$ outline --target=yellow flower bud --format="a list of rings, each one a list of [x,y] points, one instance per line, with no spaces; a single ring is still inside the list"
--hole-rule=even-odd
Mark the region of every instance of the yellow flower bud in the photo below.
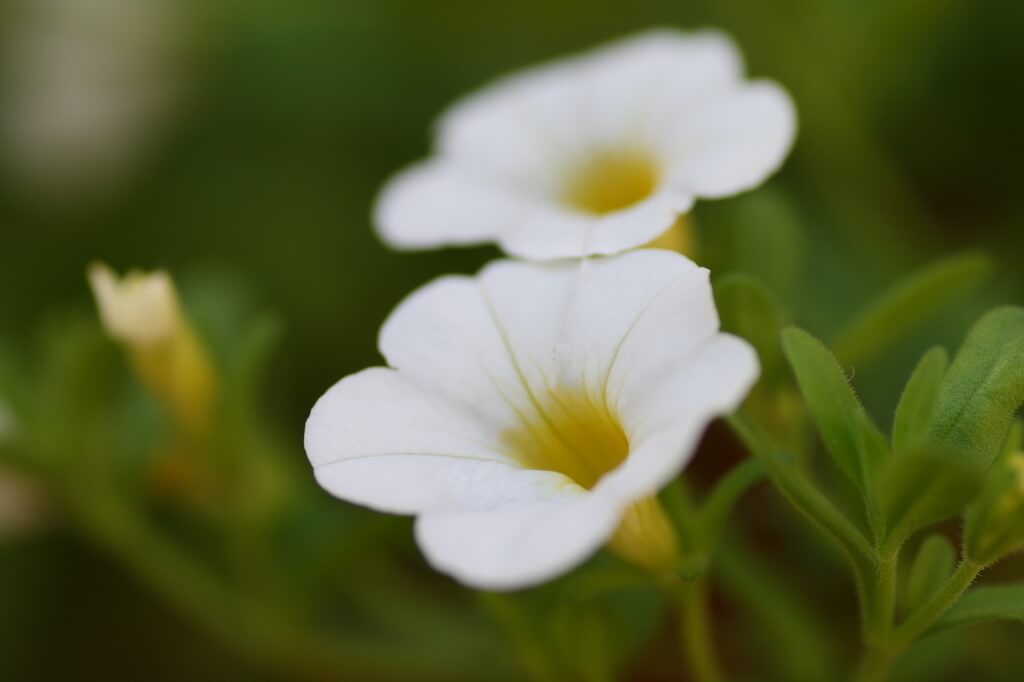
[[[626,510],[618,529],[609,542],[609,547],[622,557],[632,562],[658,572],[671,571],[678,558],[678,544],[672,524],[657,498],[650,497],[634,504]]]
[[[215,381],[208,354],[182,312],[172,278],[164,271],[148,273],[133,271],[119,279],[110,268],[102,264],[93,264],[87,272],[104,328],[109,335],[124,345],[140,380],[165,406],[182,427],[193,432],[202,430],[206,425],[215,392]]]
[[[1018,452],[994,464],[988,476],[988,482],[978,501],[974,504],[968,514],[965,532],[965,543],[968,556],[978,564],[989,564],[1024,548],[1024,452]]]
[[[692,218],[688,215],[681,215],[669,229],[647,244],[644,248],[653,248],[674,251],[691,258],[696,258],[697,247],[696,236]]]

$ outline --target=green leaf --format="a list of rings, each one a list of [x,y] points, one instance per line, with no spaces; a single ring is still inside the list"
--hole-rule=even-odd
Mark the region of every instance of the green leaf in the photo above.
[[[874,472],[887,455],[888,443],[866,413],[844,373],[833,355],[821,342],[806,332],[793,326],[783,331],[782,340],[784,351],[794,372],[808,409],[812,415],[827,449],[838,467],[855,484],[862,494],[869,494]]]
[[[937,406],[942,384],[949,362],[947,353],[943,348],[937,347],[927,352],[918,364],[905,388],[896,412],[893,428],[892,440],[894,451],[901,452],[921,446],[925,442]]]
[[[727,203],[726,210],[729,214],[730,268],[754,275],[768,287],[787,300],[798,284],[803,269],[805,246],[798,213],[783,194],[763,189],[745,195]]]
[[[986,469],[1000,452],[1017,409],[1024,400],[1024,308],[1006,306],[996,309],[984,316],[972,329],[949,369],[939,399],[929,440],[933,447],[962,457],[980,470]]]
[[[930,265],[899,282],[856,316],[837,337],[833,345],[836,356],[845,364],[855,365],[869,361],[951,303],[978,288],[989,278],[993,268],[989,257],[978,253],[969,253],[951,257]]]
[[[908,582],[906,610],[911,613],[929,600],[945,583],[952,573],[955,561],[954,548],[946,537],[938,534],[932,534],[927,537],[918,550],[911,568]]]
[[[960,513],[980,492],[983,477],[973,467],[951,457],[929,454],[902,454],[887,461],[879,473],[878,492],[881,507],[888,529],[887,540],[898,545],[918,529]]]
[[[1024,622],[1024,584],[986,586],[974,588],[959,600],[939,621],[929,632],[933,633],[953,628],[1000,620]]]
[[[714,285],[714,293],[723,331],[727,331],[747,340],[757,351],[762,367],[762,376],[770,382],[778,376],[782,361],[779,339],[779,331],[782,325],[782,317],[776,300],[763,284],[754,277],[745,274],[733,273],[717,279]]]

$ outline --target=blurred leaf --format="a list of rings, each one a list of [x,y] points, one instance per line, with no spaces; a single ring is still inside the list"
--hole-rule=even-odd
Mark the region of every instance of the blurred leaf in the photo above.
[[[981,487],[981,477],[973,467],[952,458],[938,455],[904,453],[899,456],[889,458],[878,474],[878,492],[881,509],[887,524],[886,539],[898,545],[916,530],[959,513],[976,497]]]
[[[806,332],[795,327],[783,330],[782,341],[786,356],[793,369],[808,409],[812,415],[828,451],[839,468],[854,484],[862,494],[870,495],[873,473],[886,457],[888,449],[887,442],[866,413],[834,356],[821,342]]]
[[[703,210],[711,213],[714,232],[700,241],[701,254],[708,250],[707,256],[713,271],[741,272],[754,277],[774,293],[788,299],[798,284],[803,271],[804,253],[804,239],[801,233],[799,217],[785,195],[769,188],[763,188],[714,207],[704,206]],[[703,224],[698,218],[698,228]]]
[[[780,571],[760,552],[751,551],[733,537],[726,537],[718,551],[714,572],[723,590],[733,601],[744,604],[744,617],[755,619],[760,627],[758,638],[766,640],[768,652],[780,676],[775,678],[803,682],[814,682],[835,678],[840,663],[834,636],[835,621],[824,617],[812,595],[801,580],[787,571]],[[800,651],[800,655],[793,655],[793,651]]]
[[[896,412],[893,428],[892,439],[893,447],[896,452],[905,451],[922,444],[926,438],[936,409],[943,380],[949,363],[948,354],[943,348],[935,347],[925,354],[915,369],[905,388]]]
[[[751,343],[757,351],[762,367],[762,375],[767,383],[773,383],[778,374],[782,360],[779,338],[779,331],[782,325],[782,316],[777,303],[773,296],[761,282],[752,276],[737,273],[727,275],[714,281],[714,294],[723,330],[737,335]]]
[[[978,288],[991,276],[992,264],[988,257],[977,252],[952,257],[927,266],[899,282],[856,316],[837,336],[833,346],[836,355],[844,365],[858,365],[872,360],[881,352],[948,305]]]
[[[946,452],[954,453],[979,470],[983,470],[989,466],[1001,449],[1017,409],[1024,400],[1024,307],[1002,307],[992,311],[975,324],[948,371],[939,400],[929,439],[932,445]]]
[[[974,588],[961,598],[935,625],[930,632],[933,633],[952,628],[966,626],[999,620],[1024,622],[1024,584],[984,586]]]
[[[932,534],[927,537],[918,549],[910,571],[907,590],[906,612],[912,612],[921,606],[937,592],[948,579],[954,569],[955,557],[954,549],[946,537],[938,534]]]

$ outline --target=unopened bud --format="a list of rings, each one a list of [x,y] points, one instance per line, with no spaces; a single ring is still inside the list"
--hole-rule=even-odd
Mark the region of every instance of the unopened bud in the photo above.
[[[207,353],[182,312],[172,278],[163,271],[148,273],[133,271],[119,279],[111,269],[101,263],[89,267],[88,276],[98,307],[101,320],[107,332],[126,347],[138,376],[151,392],[160,399],[182,426],[191,431],[200,430],[205,426],[212,404],[215,387],[214,377]]]
[[[625,512],[619,527],[609,543],[610,549],[629,561],[658,572],[666,572],[672,570],[678,559],[678,541],[672,524],[657,498],[651,496],[629,507]]]
[[[965,534],[966,555],[973,561],[984,566],[1008,555],[1024,549],[1024,452],[1018,452],[997,462],[989,473],[985,488],[978,500],[968,512]]]

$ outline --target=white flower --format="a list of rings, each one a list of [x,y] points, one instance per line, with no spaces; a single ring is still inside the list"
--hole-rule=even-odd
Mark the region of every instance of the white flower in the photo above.
[[[50,194],[91,194],[113,189],[143,162],[177,105],[182,77],[180,66],[187,37],[183,4],[172,0],[33,0],[10,7],[0,28],[0,82],[5,115],[0,120],[0,144],[8,170],[31,189]]]
[[[386,512],[418,516],[415,537],[431,564],[467,584],[488,589],[514,589],[547,580],[574,567],[611,539],[612,547],[641,562],[665,524],[659,508],[650,497],[682,470],[710,419],[736,408],[758,374],[756,355],[746,342],[720,332],[707,272],[674,252],[645,250],[608,258],[551,264],[498,261],[474,277],[446,276],[415,292],[394,311],[381,330],[379,346],[390,368],[370,368],[340,381],[319,400],[307,421],[305,446],[319,483],[336,497]]]
[[[437,129],[436,156],[401,173],[384,188],[375,210],[375,222],[384,240],[398,248],[420,248],[496,241],[509,254],[536,260],[613,253],[642,246],[669,228],[700,197],[724,197],[757,186],[782,163],[795,134],[795,111],[786,93],[772,82],[744,80],[741,59],[730,39],[716,32],[685,33],[663,30],[640,34],[605,47],[503,79],[461,101],[443,116]]]
[[[122,342],[148,344],[161,342],[171,337],[180,324],[179,308],[173,282],[165,271],[148,272],[132,271],[120,279],[110,268],[102,264],[92,264],[87,272],[104,327],[110,335]]]

